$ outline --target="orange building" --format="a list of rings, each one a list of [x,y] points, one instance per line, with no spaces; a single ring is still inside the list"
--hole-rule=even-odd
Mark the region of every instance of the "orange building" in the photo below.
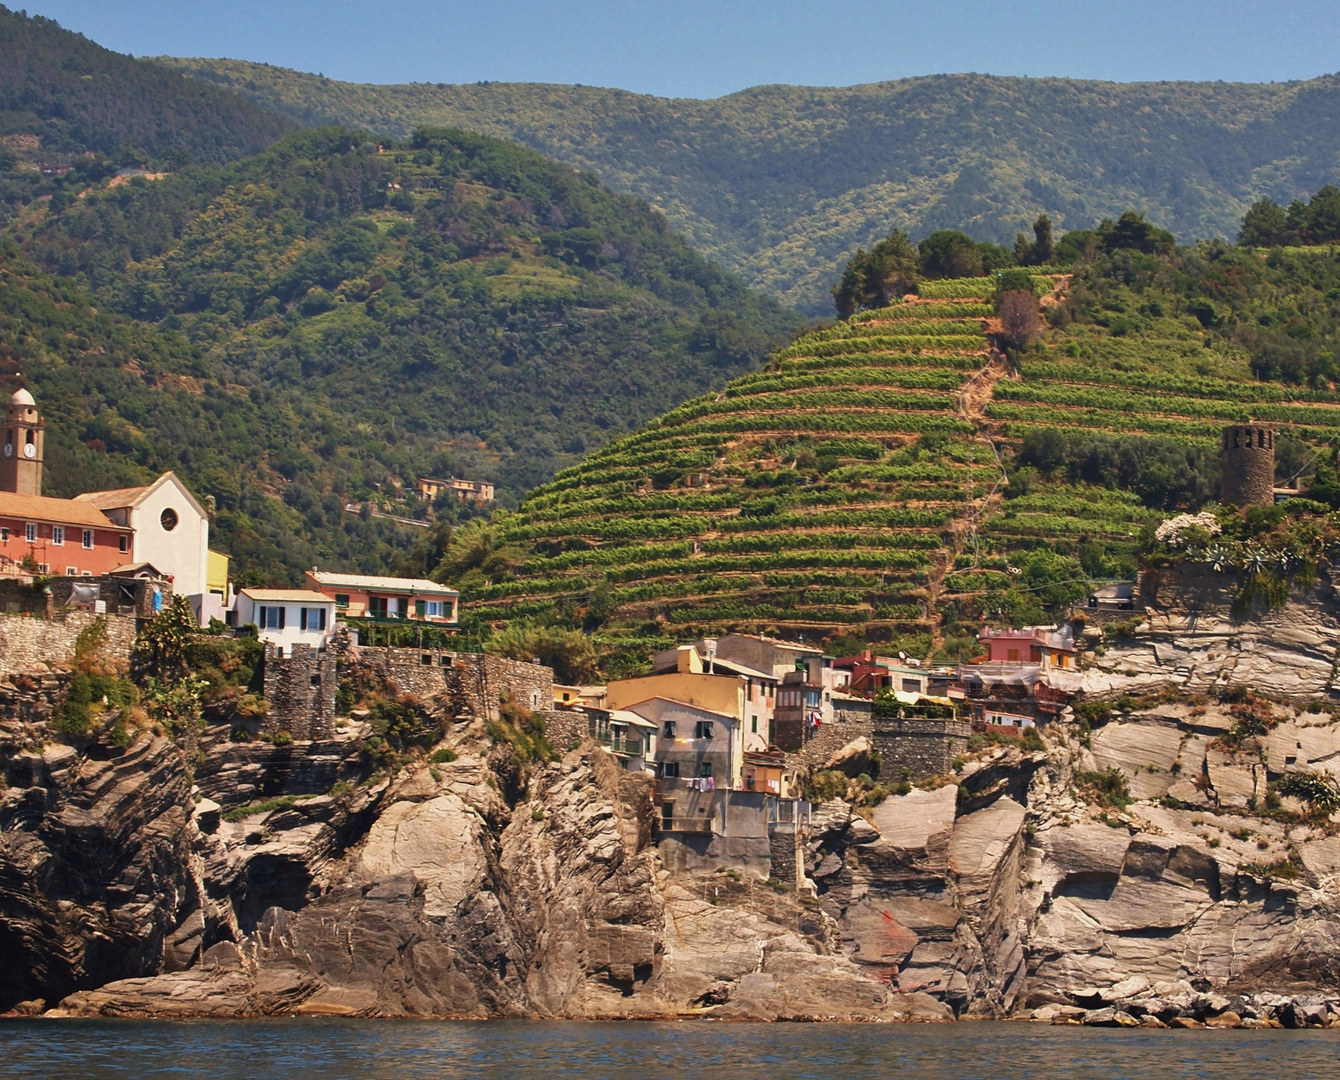
[[[307,587],[322,593],[334,600],[337,614],[345,617],[416,621],[442,625],[454,625],[458,619],[459,591],[425,579],[411,579],[335,573],[313,570],[306,573]]]
[[[94,506],[83,502],[0,491],[0,574],[24,575],[24,561],[29,555],[37,573],[70,576],[100,576],[119,566],[133,561],[133,529],[117,525]]]

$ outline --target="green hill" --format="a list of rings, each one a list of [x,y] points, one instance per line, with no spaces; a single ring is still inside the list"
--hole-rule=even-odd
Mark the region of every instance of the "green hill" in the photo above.
[[[11,226],[26,252],[48,272],[77,277],[108,307],[188,339],[197,354],[208,406],[227,415],[250,400],[326,418],[296,425],[281,445],[235,448],[237,458],[257,462],[257,478],[303,510],[324,500],[373,501],[400,515],[423,511],[408,493],[417,475],[462,474],[497,482],[504,505],[596,447],[691,396],[759,364],[797,320],[691,250],[652,209],[516,145],[457,131],[422,133],[409,143],[379,143],[346,131],[326,129],[291,137],[258,155],[228,166],[196,166],[166,179],[97,186],[80,197],[37,204]]]
[[[402,137],[421,124],[448,124],[507,138],[601,176],[607,184],[652,202],[703,251],[744,275],[746,281],[812,313],[828,313],[827,290],[850,253],[897,226],[919,237],[944,226],[965,229],[981,239],[1008,244],[1043,211],[1062,229],[1086,228],[1131,206],[1168,225],[1183,241],[1236,233],[1238,218],[1263,194],[1283,203],[1338,177],[1340,78],[1283,84],[1169,83],[1121,84],[1074,80],[945,75],[842,88],[760,87],[714,100],[671,100],[607,89],[533,84],[364,86],[242,61],[159,58],[159,62],[250,98],[305,125],[339,123]]]
[[[1280,478],[1317,466],[1317,452],[1340,437],[1340,396],[1334,385],[1340,290],[1340,258],[1327,248],[1263,251],[1212,244],[1162,255],[1121,248],[1094,256],[1073,275],[1034,277],[1048,317],[1039,340],[1006,356],[991,349],[994,289],[990,278],[922,282],[918,295],[802,338],[777,354],[768,368],[686,403],[640,431],[601,450],[532,493],[515,513],[494,517],[490,561],[450,552],[442,573],[469,584],[473,614],[483,621],[583,626],[594,631],[608,670],[630,670],[655,647],[728,630],[762,631],[810,641],[886,641],[917,656],[970,656],[976,624],[983,616],[1036,623],[1085,593],[1093,580],[1131,575],[1146,525],[1178,509],[1195,510],[1218,495],[1218,437],[1223,424],[1253,418],[1278,424]]]
[[[166,71],[162,66],[114,53],[46,18],[15,12],[0,5],[0,217],[39,196],[70,188],[76,191],[124,166],[178,167],[191,161],[226,162],[253,154],[299,126],[230,92]]]
[[[73,279],[52,279],[21,257],[12,241],[0,241],[0,387],[6,398],[20,384],[34,392],[47,423],[45,493],[67,498],[84,491],[146,483],[168,468],[179,472],[202,498],[213,497],[216,508],[210,546],[233,554],[236,568],[251,582],[296,580],[313,563],[359,566],[371,572],[404,558],[413,538],[389,521],[346,514],[340,499],[325,498],[305,506],[265,481],[270,458],[290,451],[295,432],[332,433],[340,430],[336,417],[320,404],[253,396],[242,386],[219,383],[206,358],[179,334],[160,332],[99,306]]]

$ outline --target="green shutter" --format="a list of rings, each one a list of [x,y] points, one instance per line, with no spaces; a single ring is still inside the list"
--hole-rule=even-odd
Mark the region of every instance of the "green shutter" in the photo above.
[[[421,599],[415,599],[415,614],[420,617],[422,617],[426,614],[427,608],[426,600]]]

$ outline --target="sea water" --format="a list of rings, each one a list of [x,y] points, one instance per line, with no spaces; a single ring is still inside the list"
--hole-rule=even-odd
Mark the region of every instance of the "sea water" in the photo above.
[[[900,1080],[972,1080],[990,1078],[1057,1080],[1217,1080],[1335,1078],[1340,1075],[1340,1031],[1311,1031],[1082,1029],[1013,1022],[906,1025],[832,1024],[470,1022],[308,1019],[211,1022],[89,1021],[0,1021],[0,1076],[8,1078],[216,1078],[305,1080],[540,1077],[544,1080],[689,1080],[700,1076],[724,1080]]]

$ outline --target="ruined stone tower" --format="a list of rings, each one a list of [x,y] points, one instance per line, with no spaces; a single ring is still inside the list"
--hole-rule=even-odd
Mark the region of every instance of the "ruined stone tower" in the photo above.
[[[1272,505],[1274,501],[1274,428],[1257,424],[1227,426],[1223,429],[1221,450],[1222,464],[1221,502],[1242,507],[1254,505],[1263,506]]]

